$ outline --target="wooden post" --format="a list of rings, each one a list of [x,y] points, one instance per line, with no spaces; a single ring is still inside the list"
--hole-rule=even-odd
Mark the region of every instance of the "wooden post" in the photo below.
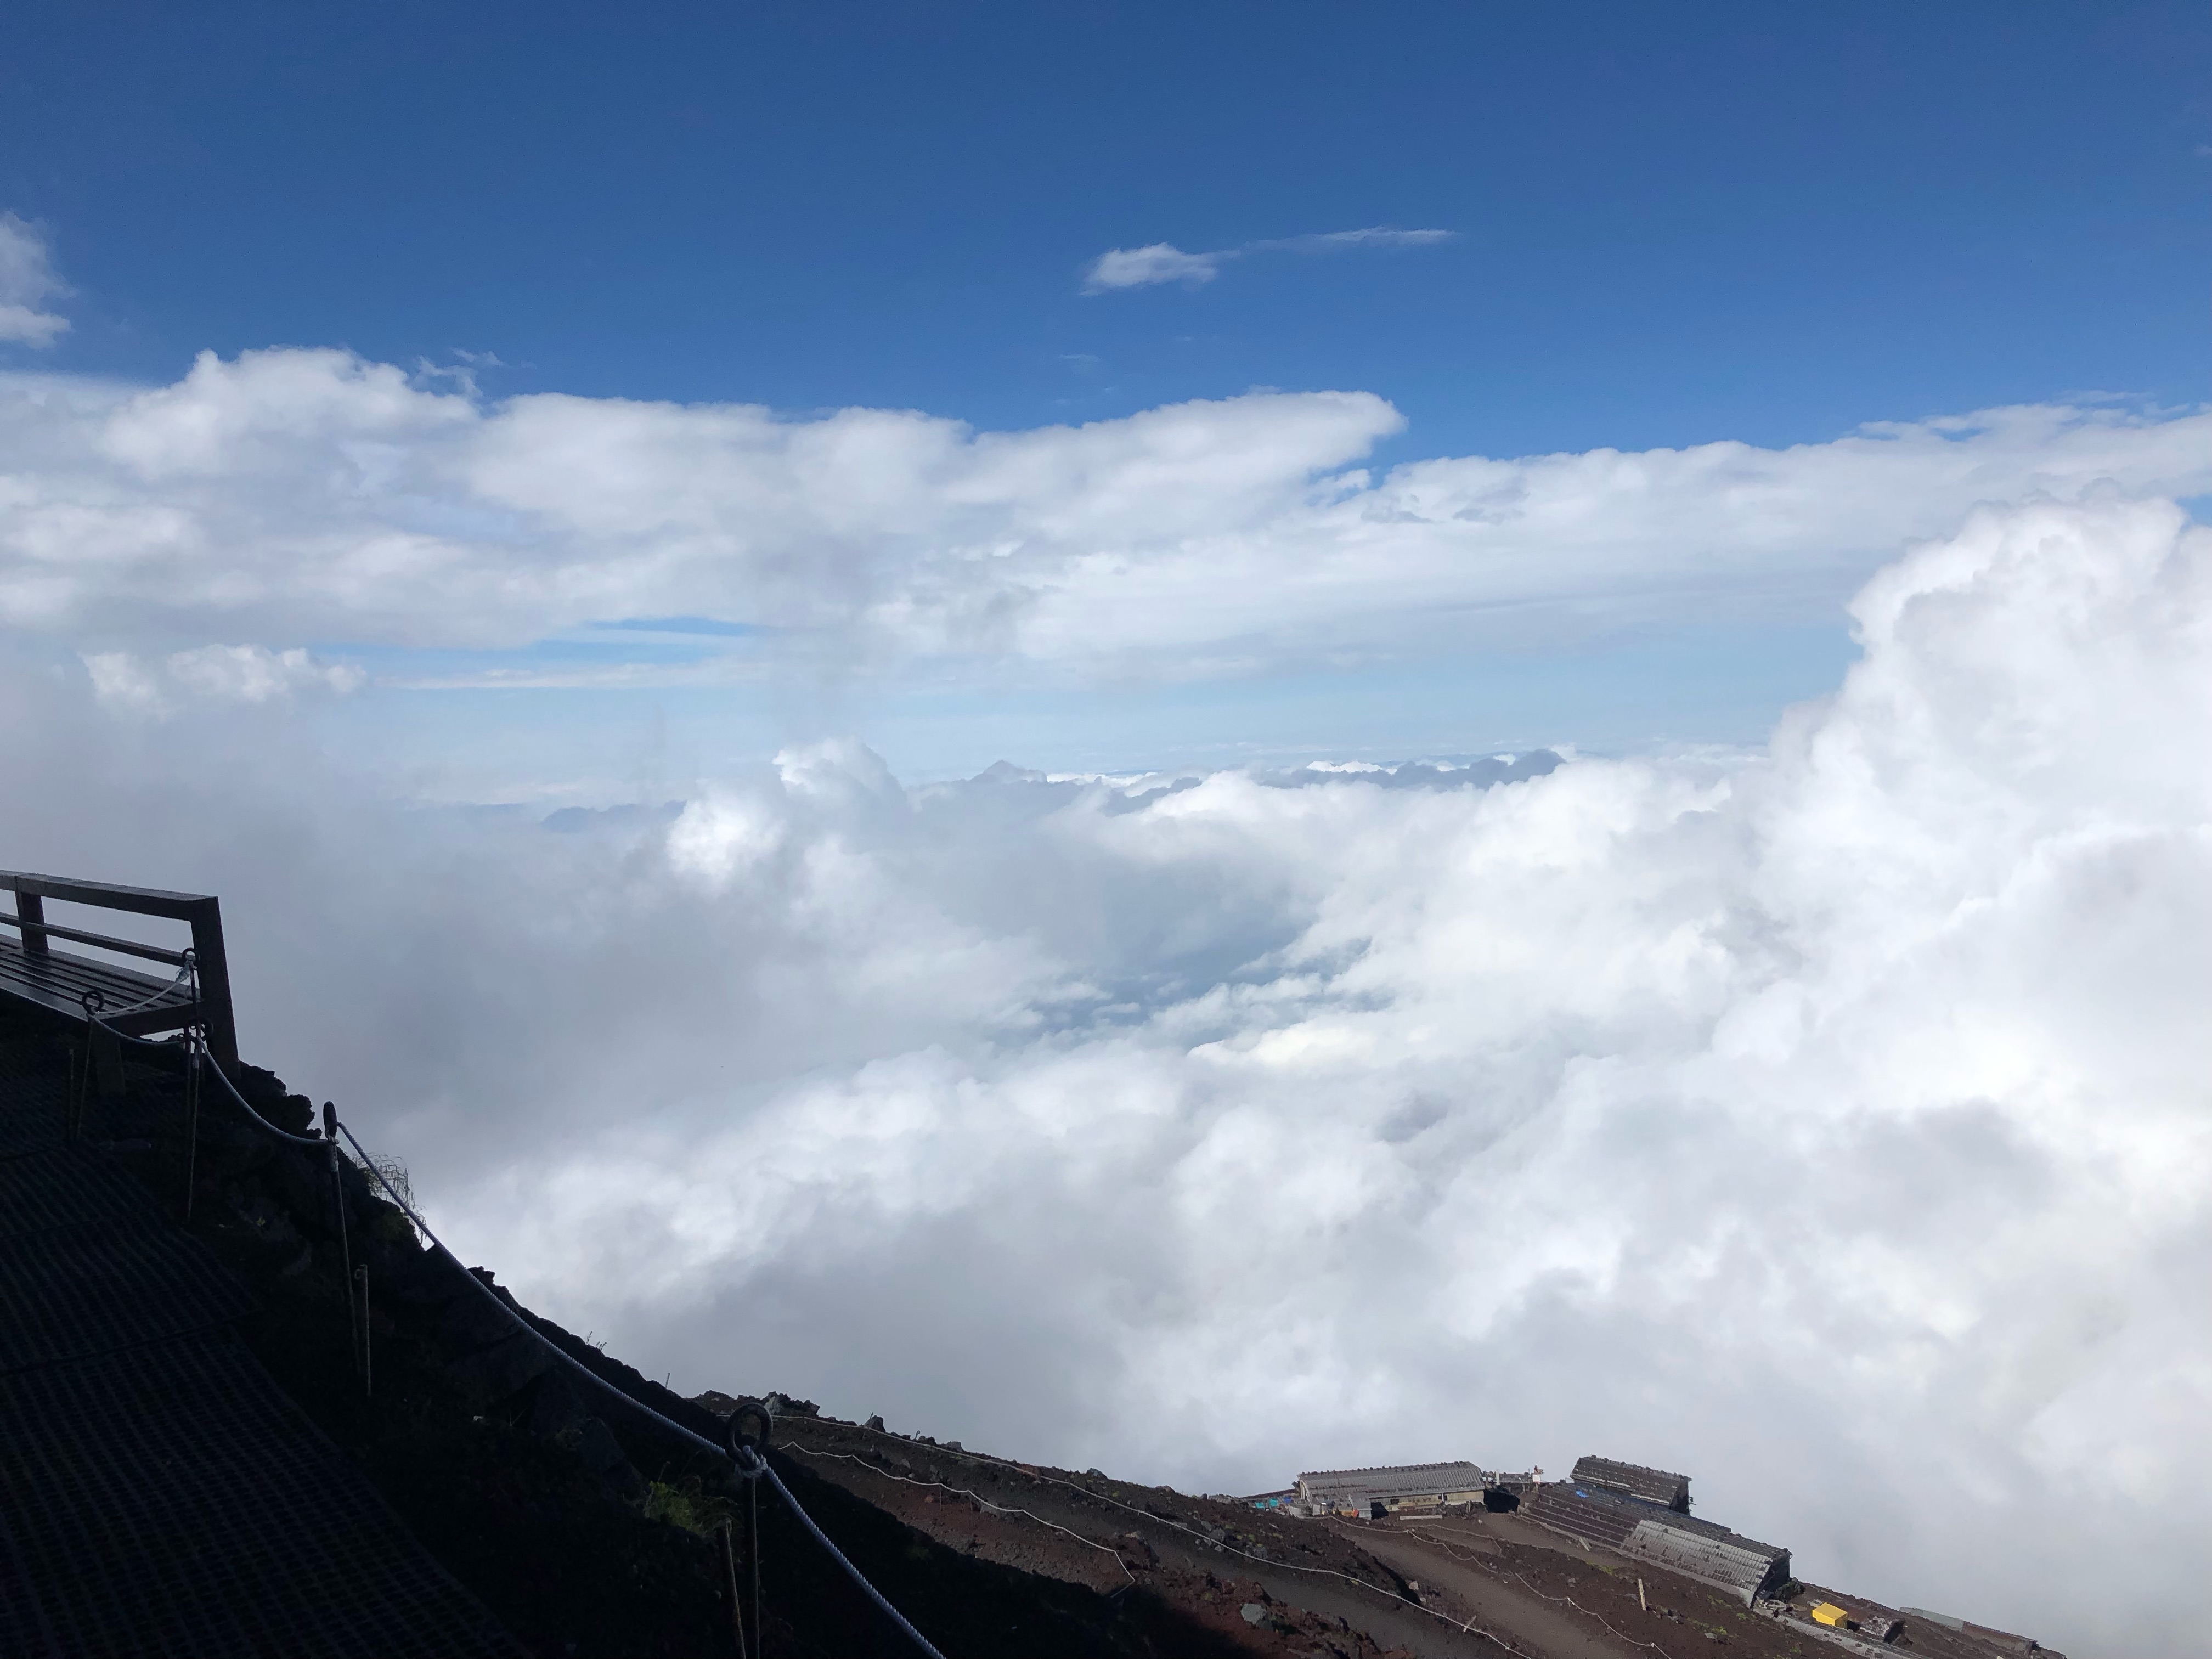
[[[20,929],[21,948],[27,955],[47,955],[49,950],[47,935],[37,926],[45,922],[42,896],[16,890],[15,896],[17,918],[22,925]]]
[[[210,896],[195,905],[190,921],[201,1001],[210,1052],[228,1075],[234,1076],[239,1064],[237,1040],[218,900]]]

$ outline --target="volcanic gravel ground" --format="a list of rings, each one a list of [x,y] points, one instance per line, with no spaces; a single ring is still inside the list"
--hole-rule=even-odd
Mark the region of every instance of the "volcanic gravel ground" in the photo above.
[[[1588,1548],[1514,1515],[1479,1515],[1328,1524],[1354,1534],[1368,1550],[1420,1585],[1425,1601],[1463,1619],[1472,1616],[1531,1653],[1665,1654],[1671,1659],[1711,1654],[1718,1645],[1753,1656],[1839,1656],[1847,1650],[1802,1622],[1779,1620],[1708,1586],[1603,1548]],[[1990,1659],[2003,1650],[1845,1592],[1800,1584],[1789,1603],[1802,1621],[1818,1601],[1841,1604],[1863,1620],[1902,1619],[1906,1629],[1891,1643],[1867,1645],[1930,1659]],[[1520,1618],[1530,1607],[1540,1607],[1571,1627],[1575,1637],[1545,1638]]]
[[[779,1450],[939,1541],[991,1561],[1113,1592],[1139,1585],[1249,1653],[1376,1659],[1382,1656],[1498,1656],[1508,1650],[1476,1632],[1461,1632],[1425,1611],[1398,1574],[1354,1541],[1321,1524],[1267,1516],[1243,1504],[1123,1483],[1099,1475],[1018,1463],[817,1417],[784,1417],[776,1425]]]
[[[1603,1549],[1591,1549],[1512,1515],[1462,1514],[1370,1522],[1310,1520],[1273,1515],[1241,1504],[1008,1460],[817,1416],[779,1418],[778,1445],[809,1468],[943,1543],[981,1559],[1114,1593],[1139,1586],[1246,1652],[1364,1659],[1380,1656],[1521,1655],[1525,1659],[1689,1659],[1723,1647],[1751,1656],[1838,1656],[1847,1651],[1801,1622],[1814,1601],[1835,1601],[1863,1615],[1901,1616],[1864,1598],[1805,1585],[1790,1601],[1798,1620],[1782,1620],[1702,1583]],[[1939,1659],[1996,1659],[1999,1648],[1908,1618],[1905,1632],[1884,1650]]]

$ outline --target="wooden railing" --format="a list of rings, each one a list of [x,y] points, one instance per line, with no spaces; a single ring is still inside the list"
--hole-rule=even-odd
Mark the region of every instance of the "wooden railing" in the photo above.
[[[202,1024],[212,1057],[229,1073],[238,1065],[236,1035],[218,899],[210,896],[151,890],[17,872],[0,871],[0,888],[15,895],[15,914],[0,913],[0,926],[16,929],[21,945],[8,953],[21,958],[0,981],[0,991],[58,1013],[81,1016],[84,987],[103,990],[109,1008],[125,1007],[161,987],[161,981],[79,956],[51,951],[50,940],[61,939],[179,968],[186,962],[185,952],[47,921],[44,905],[48,899],[185,922],[191,931],[191,957],[198,985],[197,999],[172,997],[112,1022],[117,1029],[135,1035]]]

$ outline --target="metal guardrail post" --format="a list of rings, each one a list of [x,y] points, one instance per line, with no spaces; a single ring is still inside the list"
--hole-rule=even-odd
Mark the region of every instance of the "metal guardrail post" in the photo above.
[[[240,1063],[235,1026],[218,899],[210,896],[198,902],[190,918],[199,993],[209,1045],[216,1061],[228,1073],[234,1073]]]
[[[15,900],[17,920],[23,925],[20,927],[21,947],[26,955],[45,956],[50,953],[47,934],[42,929],[46,920],[42,899],[39,895],[23,892],[17,888]]]
[[[14,915],[0,914],[0,924],[17,929],[26,956],[50,957],[50,940],[58,938],[119,953],[180,965],[188,955],[198,963],[197,1006],[171,1005],[171,1009],[204,1024],[210,1051],[227,1078],[237,1072],[239,1055],[219,900],[213,896],[139,888],[15,871],[0,871],[0,890],[13,892],[16,908]],[[184,953],[131,939],[46,922],[43,902],[48,899],[185,922],[193,935],[191,951]],[[174,1029],[143,1016],[135,1016],[144,1030]]]

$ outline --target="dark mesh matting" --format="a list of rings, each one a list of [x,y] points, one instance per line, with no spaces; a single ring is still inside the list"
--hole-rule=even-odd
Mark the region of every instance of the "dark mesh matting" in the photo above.
[[[142,1223],[90,1223],[9,1240],[0,1249],[0,1374],[92,1355],[216,1325],[252,1310],[253,1297],[198,1242],[180,1233]]]
[[[0,1529],[11,1536],[64,1653],[73,1656],[240,1656],[522,1655],[490,1615],[422,1549],[370,1487],[232,1336],[219,1333],[173,1340],[106,1358],[0,1379]]]
[[[3,1523],[0,1523],[0,1654],[32,1659],[62,1659],[63,1651],[35,1589],[27,1564]]]
[[[12,1159],[59,1146],[64,1139],[66,1089],[63,1077],[26,1075],[15,1066],[0,1066],[0,1159]]]
[[[0,1240],[12,1240],[80,1224],[150,1224],[152,1206],[146,1189],[111,1159],[82,1148],[55,1147],[31,1156],[0,1163]]]

